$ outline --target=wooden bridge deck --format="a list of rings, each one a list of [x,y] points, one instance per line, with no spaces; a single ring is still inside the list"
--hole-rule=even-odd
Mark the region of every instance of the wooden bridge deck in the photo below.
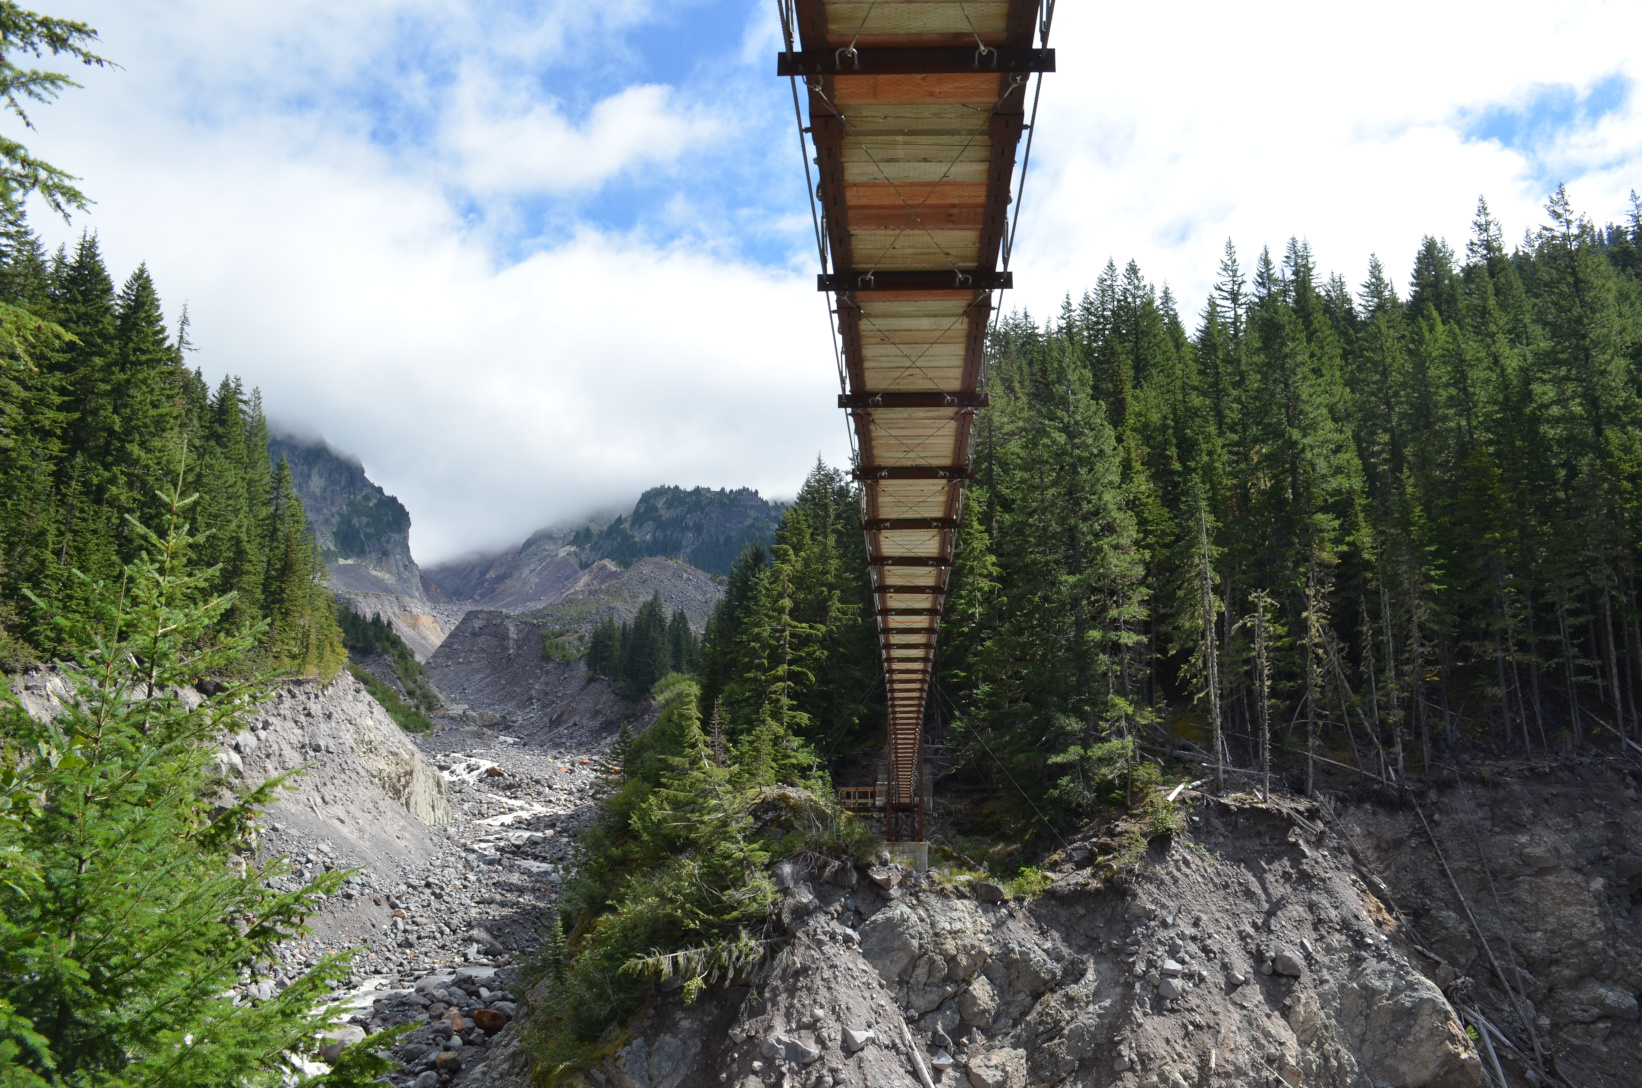
[[[1053,52],[1043,47],[1054,4],[1030,0],[779,0],[788,40],[777,71],[803,83],[814,166],[823,270],[818,286],[831,292],[847,390],[838,400],[852,421],[889,708],[887,824],[891,841],[922,840],[922,741],[929,687],[968,466],[974,411],[985,406],[985,351],[995,292],[1009,285],[1005,248],[1013,182],[1033,74],[1054,70]]]

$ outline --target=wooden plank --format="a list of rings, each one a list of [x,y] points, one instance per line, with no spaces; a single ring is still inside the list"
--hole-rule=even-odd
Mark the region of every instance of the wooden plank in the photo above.
[[[973,41],[973,30],[1002,39],[1008,29],[1009,0],[966,0],[961,4],[953,0],[902,0],[874,3],[869,0],[830,0],[825,5],[829,25],[848,43],[848,36],[871,33],[878,35],[900,34],[922,38],[932,34],[968,35],[968,40]]]
[[[989,174],[989,163],[984,161],[965,161],[952,165],[949,160],[945,162],[893,162],[873,163],[860,156],[843,163],[842,180],[845,185],[858,183],[931,184],[946,181],[969,184],[984,182]]]
[[[945,367],[933,368],[903,363],[896,368],[884,367],[878,368],[876,374],[869,383],[869,387],[876,391],[919,391],[945,388],[948,380],[956,381],[961,375],[961,367]]]
[[[968,340],[970,324],[961,313],[950,318],[919,319],[916,325],[910,321],[902,321],[898,327],[875,317],[868,320],[863,330],[863,345],[899,344],[904,346],[941,344],[957,346],[961,350]]]
[[[873,137],[883,135],[928,136],[949,136],[961,134],[966,137],[986,122],[989,110],[966,104],[934,104],[915,105],[856,104],[849,107],[846,115],[850,132],[860,136]]]
[[[917,208],[922,202],[984,207],[987,190],[986,183],[958,183],[949,181],[941,184],[909,184],[895,187],[884,183],[846,183],[843,196],[852,212],[864,211],[881,205],[904,207],[907,203]]]
[[[870,232],[852,235],[851,248],[857,261],[855,268],[858,273],[869,271],[917,271],[955,266],[959,269],[970,267],[979,255],[979,243],[973,231],[905,231],[898,237],[886,232]]]
[[[990,108],[997,102],[999,87],[997,74],[874,75],[841,75],[833,77],[834,87],[832,101],[843,107],[858,104],[916,104],[925,102],[966,103]]]
[[[910,231],[924,229],[959,229],[979,231],[984,222],[984,208],[977,204],[919,203],[914,201],[909,205],[853,207],[850,212],[850,223],[852,232],[872,230],[893,231]]]
[[[938,135],[905,135],[899,134],[863,135],[847,129],[844,150],[846,164],[871,158],[885,164],[918,162],[959,163],[990,162],[993,156],[989,131],[984,130]]]

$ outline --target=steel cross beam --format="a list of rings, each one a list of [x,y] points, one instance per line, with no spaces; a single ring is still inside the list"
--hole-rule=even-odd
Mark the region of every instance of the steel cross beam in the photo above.
[[[869,47],[834,49],[808,49],[778,54],[777,76],[864,75],[1030,73],[1055,72],[1055,51],[1051,49],[973,46],[926,46],[897,48]]]

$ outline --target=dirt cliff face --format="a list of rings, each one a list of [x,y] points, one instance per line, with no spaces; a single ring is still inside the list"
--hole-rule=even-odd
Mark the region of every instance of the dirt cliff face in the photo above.
[[[304,768],[291,782],[295,788],[269,809],[274,821],[333,824],[343,838],[371,837],[381,842],[359,842],[363,854],[390,856],[403,850],[398,845],[412,829],[394,810],[404,814],[418,829],[450,821],[445,782],[357,680],[345,673],[326,686],[314,681],[290,682],[279,687],[250,720],[248,729],[226,740],[223,760],[234,774],[256,780]]]
[[[1235,803],[1200,801],[1189,832],[1154,842],[1139,877],[1119,885],[1092,869],[1068,865],[1045,895],[1016,903],[993,884],[940,882],[894,869],[785,865],[778,873],[791,944],[773,974],[753,985],[715,992],[687,1008],[665,993],[587,1078],[601,1088],[706,1088],[711,1085],[969,1085],[981,1088],[1071,1085],[1111,1088],[1221,1084],[1333,1085],[1342,1088],[1470,1088],[1484,1083],[1478,1053],[1443,992],[1412,963],[1408,940],[1357,871],[1341,840],[1303,815],[1261,806],[1251,798]],[[508,1084],[529,1066],[523,1051],[503,1038],[484,1069],[487,1085]]]
[[[1642,1057],[1637,994],[1642,991],[1642,926],[1635,914],[1642,891],[1642,809],[1632,774],[1621,765],[1573,759],[1554,764],[1547,762],[1487,765],[1425,788],[1417,797],[1391,797],[1342,809],[1336,826],[1385,883],[1388,903],[1400,916],[1421,967],[1514,1040],[1497,1055],[1509,1077],[1536,1070],[1536,1046],[1550,1067],[1578,1085],[1635,1084]]]
[[[535,745],[551,737],[561,746],[610,734],[634,711],[603,679],[589,678],[582,661],[566,663],[542,656],[542,624],[529,622],[499,611],[477,610],[468,613],[427,662],[429,675],[451,704],[495,718],[497,730]]]

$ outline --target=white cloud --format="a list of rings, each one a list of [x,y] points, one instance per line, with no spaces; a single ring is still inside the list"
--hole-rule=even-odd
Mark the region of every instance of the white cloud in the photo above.
[[[583,228],[514,264],[498,262],[491,233],[466,221],[447,197],[447,165],[377,146],[360,134],[360,117],[237,106],[226,120],[153,104],[176,84],[125,52],[126,72],[103,77],[51,112],[39,150],[82,175],[99,204],[70,228],[39,220],[51,241],[95,229],[116,277],[146,259],[173,317],[188,301],[199,362],[211,380],[229,371],[262,388],[269,410],[360,456],[373,478],[404,500],[413,514],[413,550],[425,561],[520,538],[544,524],[631,497],[655,483],[758,487],[767,494],[791,494],[819,451],[836,464],[848,456],[823,308],[810,278],[659,240]],[[667,88],[638,86],[600,102],[584,125],[571,126],[545,105],[488,123],[552,148],[510,166],[461,146],[478,158],[477,175],[502,186],[502,170],[532,169],[537,187],[584,185],[641,162],[658,126],[682,119]],[[714,118],[682,115],[688,134],[712,131]]]
[[[1370,252],[1377,252],[1401,282],[1422,236],[1431,232],[1462,246],[1478,196],[1485,194],[1511,240],[1542,219],[1544,157],[1463,138],[1458,118],[1462,108],[1512,100],[1532,84],[1561,83],[1583,88],[1616,71],[1642,83],[1633,45],[1642,31],[1642,4],[1616,3],[1500,4],[1402,0],[1376,5],[1322,5],[1287,0],[1250,7],[1201,2],[1165,5],[1060,4],[1053,35],[1060,71],[1046,78],[1015,266],[1022,289],[1013,300],[1040,314],[1057,307],[1061,293],[1090,287],[1108,257],[1137,259],[1150,279],[1171,282],[1191,323],[1204,302],[1225,238],[1234,238],[1248,268],[1264,243],[1278,251],[1291,234],[1309,238],[1322,268],[1361,282]],[[1642,93],[1633,93],[1628,105],[1589,132],[1570,133],[1548,163],[1569,178],[1575,200],[1599,219],[1620,215],[1626,190],[1642,184]]]
[[[515,6],[426,0],[232,3],[86,0],[75,13],[101,27],[122,72],[88,74],[87,89],[38,114],[37,152],[81,175],[99,206],[76,225],[98,230],[116,275],[147,259],[173,315],[188,300],[207,373],[238,372],[265,390],[270,407],[350,450],[413,511],[416,553],[426,560],[497,542],[665,481],[791,492],[819,449],[836,463],[847,453],[824,310],[811,287],[814,260],[793,133],[763,127],[787,107],[787,86],[768,76],[776,40],[766,4],[697,9],[727,24],[718,88],[621,77],[634,48],[623,35],[660,9],[647,0],[563,0]],[[1546,170],[1568,170],[1576,201],[1601,219],[1621,213],[1627,189],[1642,186],[1642,91],[1597,123],[1529,151],[1463,135],[1465,112],[1522,100],[1534,84],[1588,85],[1615,72],[1642,83],[1631,45],[1642,36],[1642,4],[1562,2],[1548,18],[1543,6],[1399,0],[1373,7],[1314,4],[1059,5],[1055,38],[1062,72],[1047,79],[1015,267],[1021,302],[1041,314],[1094,281],[1109,255],[1172,284],[1192,322],[1229,234],[1251,264],[1260,246],[1308,236],[1322,266],[1359,282],[1372,251],[1402,280],[1424,232],[1463,242],[1477,194],[1486,194],[1512,238],[1539,219]],[[614,232],[573,217],[627,177],[651,180],[644,231]],[[725,207],[730,188],[716,168],[793,197],[790,208]],[[734,254],[774,248],[763,268]],[[719,159],[705,167],[689,156],[709,144]]]
[[[511,103],[528,100],[516,87],[506,90],[484,75],[474,74],[461,83],[454,109],[445,121],[445,142],[460,158],[460,177],[470,191],[484,195],[527,192],[561,194],[592,189],[631,167],[649,164],[666,164],[719,135],[723,127],[718,118],[679,107],[672,88],[652,84],[631,86],[596,103],[581,126],[566,118],[557,102],[533,102],[524,111],[510,108]]]

